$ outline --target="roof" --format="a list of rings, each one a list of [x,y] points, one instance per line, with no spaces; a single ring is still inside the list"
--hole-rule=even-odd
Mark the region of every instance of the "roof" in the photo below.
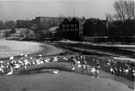
[[[65,23],[72,23],[82,21],[83,21],[85,20],[81,18],[77,18],[73,17],[74,18],[65,18],[62,23],[62,24]]]

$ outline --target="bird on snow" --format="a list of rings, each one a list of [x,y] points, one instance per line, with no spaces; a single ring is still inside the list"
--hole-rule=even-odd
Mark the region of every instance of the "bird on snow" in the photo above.
[[[56,74],[60,71],[58,70],[54,70],[53,73]]]

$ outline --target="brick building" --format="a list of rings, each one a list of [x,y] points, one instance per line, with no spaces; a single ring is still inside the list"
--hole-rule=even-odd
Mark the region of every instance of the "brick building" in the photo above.
[[[83,26],[84,20],[82,19],[77,18],[73,17],[75,18],[65,18],[61,24],[60,23],[59,28],[61,32],[62,37],[61,35],[61,37],[66,39],[75,40],[80,40],[80,36],[82,35],[83,30]]]
[[[83,36],[107,36],[108,32],[106,29],[106,20],[102,20],[96,19],[90,18],[92,19],[87,19],[83,26],[84,28],[83,32]]]
[[[33,25],[37,25],[38,29],[45,29],[55,26],[59,25],[63,20],[63,18],[55,17],[36,17],[36,18],[32,20]]]

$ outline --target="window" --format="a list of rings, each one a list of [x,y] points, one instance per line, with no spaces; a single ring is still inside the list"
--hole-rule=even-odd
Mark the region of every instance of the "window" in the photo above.
[[[63,31],[65,31],[64,27],[62,30]]]
[[[78,31],[77,27],[76,29],[75,27],[75,31]]]
[[[74,31],[73,27],[72,29],[71,27],[71,31]]]
[[[73,26],[77,27],[77,24],[76,24]]]
[[[62,25],[63,28],[65,28],[65,25]]]
[[[74,25],[73,24],[70,25],[73,29]]]
[[[66,26],[67,27],[69,27],[68,23]]]
[[[69,28],[67,28],[66,31],[69,31]]]

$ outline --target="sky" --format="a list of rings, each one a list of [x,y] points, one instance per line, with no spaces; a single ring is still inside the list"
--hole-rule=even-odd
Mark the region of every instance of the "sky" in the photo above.
[[[77,17],[94,18],[105,19],[105,15],[109,13],[110,14],[114,14],[115,12],[113,5],[113,4],[115,0],[0,0],[0,20],[6,21],[7,20],[27,19],[29,20],[33,19],[38,16],[56,17],[63,16],[69,16],[73,17],[73,16]]]

